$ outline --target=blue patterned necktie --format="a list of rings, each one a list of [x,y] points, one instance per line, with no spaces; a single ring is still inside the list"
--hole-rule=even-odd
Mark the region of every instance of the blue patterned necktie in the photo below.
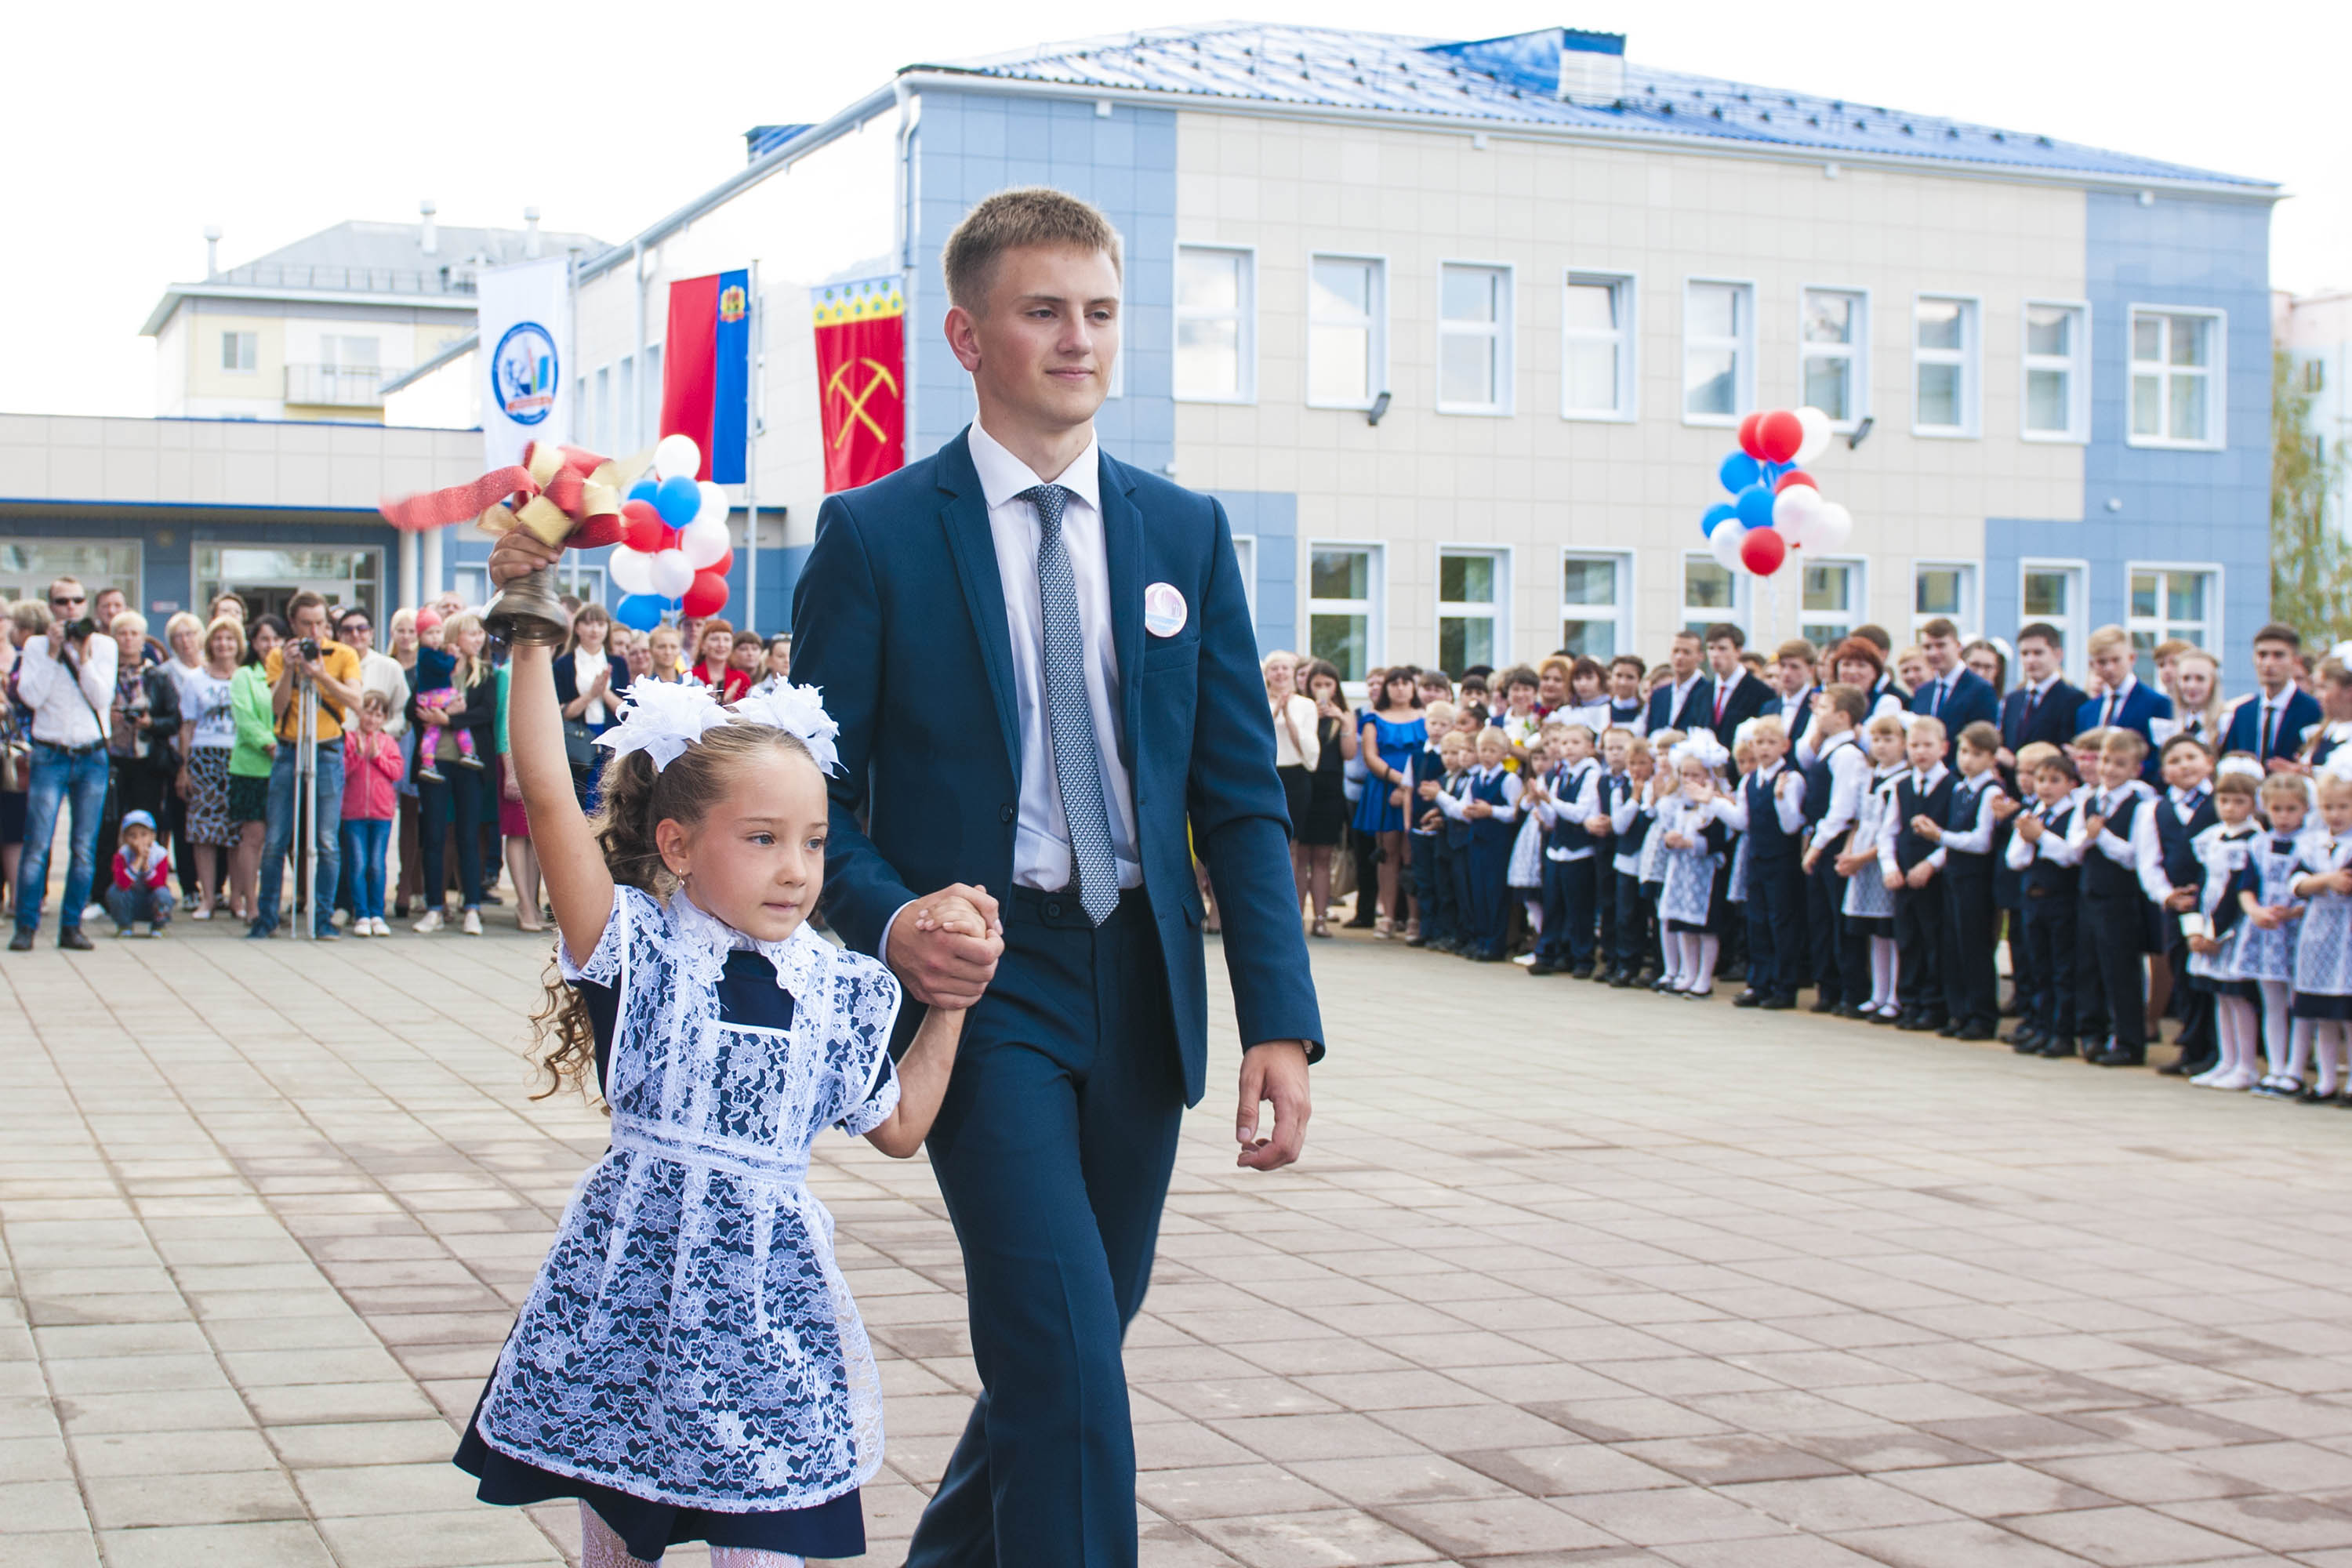
[[[1108,920],[1118,902],[1117,869],[1103,794],[1100,758],[1083,675],[1084,645],[1074,573],[1060,528],[1071,490],[1048,483],[1021,492],[1036,509],[1041,531],[1036,563],[1043,625],[1043,662],[1051,749],[1073,855],[1073,868],[1081,904],[1097,927]]]

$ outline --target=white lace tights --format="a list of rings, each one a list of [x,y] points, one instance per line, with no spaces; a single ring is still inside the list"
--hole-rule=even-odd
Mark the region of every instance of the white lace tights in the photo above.
[[[583,1543],[582,1568],[650,1568],[646,1562],[631,1554],[621,1539],[584,1500],[580,1504]],[[709,1549],[710,1568],[805,1568],[804,1560],[799,1556],[755,1549],[718,1546]]]

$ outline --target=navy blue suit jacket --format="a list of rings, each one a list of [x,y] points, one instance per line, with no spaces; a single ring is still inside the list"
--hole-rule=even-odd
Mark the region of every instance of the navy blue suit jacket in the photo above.
[[[1678,710],[1674,705],[1674,688],[1672,682],[1662,684],[1650,694],[1644,732],[1653,733],[1664,729],[1686,731],[1692,722],[1704,725],[1710,721],[1715,685],[1711,675],[1703,672],[1698,676]]]
[[[2292,689],[2268,748],[2261,745],[2262,698],[2259,692],[2239,700],[2229,713],[2221,742],[2221,752],[2243,751],[2265,762],[2273,757],[2294,758],[2299,755],[2305,732],[2324,721],[2323,710],[2315,699],[2299,688]]]
[[[2062,679],[2057,679],[2027,719],[2027,690],[2021,687],[2008,693],[2002,700],[2000,725],[2004,747],[2013,753],[2032,743],[2042,742],[2063,746],[2077,733],[2077,715],[2086,700],[2084,693]]]
[[[2170,699],[2140,681],[2136,681],[2123,701],[2114,721],[2116,726],[2132,730],[2146,739],[2150,737],[2150,722],[2157,718],[2171,719],[2175,711]],[[2074,733],[2079,734],[2100,726],[2105,698],[2086,698],[2077,711]],[[2152,754],[2149,764],[2153,767],[2155,760]]]
[[[1980,721],[1998,725],[2000,718],[2000,701],[1990,681],[1965,667],[1958,670],[1939,712],[1933,703],[1937,683],[1931,679],[1912,695],[1908,707],[1916,714],[1933,714],[1942,721],[1948,737],[1956,743],[1959,732],[1970,723]]]
[[[1778,693],[1761,679],[1742,671],[1729,687],[1719,722],[1715,717],[1714,707],[1718,680],[1711,675],[1707,679],[1703,701],[1695,691],[1694,701],[1686,709],[1692,723],[1712,729],[1727,747],[1738,725],[1748,719],[1777,710]]]
[[[960,881],[1004,894],[1012,886],[1021,756],[1008,617],[982,490],[963,434],[933,455],[864,488],[827,498],[794,596],[793,679],[817,686],[840,729],[823,909],[851,948],[877,954],[892,917],[909,900]],[[1227,520],[1218,502],[1102,455],[1100,486],[1120,707],[1120,753],[1131,777],[1144,885],[1158,930],[1189,1104],[1205,1089],[1207,1007],[1202,905],[1191,865],[1194,848],[1212,873],[1226,932],[1223,946],[1244,1044],[1299,1037],[1319,1058],[1323,1035],[1290,873],[1288,810],[1276,768],[1254,632]],[[1146,584],[1173,584],[1191,611],[1174,637],[1146,637],[1143,605]]]

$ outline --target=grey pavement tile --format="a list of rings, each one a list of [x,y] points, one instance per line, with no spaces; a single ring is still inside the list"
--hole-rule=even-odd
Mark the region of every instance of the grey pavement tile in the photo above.
[[[83,1486],[91,1521],[100,1530],[302,1520],[308,1516],[304,1504],[281,1469],[148,1474],[89,1478]]]
[[[2009,1529],[2110,1568],[2204,1562],[2242,1552],[2244,1542],[2150,1510],[2128,1506],[2024,1517],[2005,1521]]]
[[[110,1568],[339,1568],[313,1525],[305,1521],[256,1523],[236,1523],[110,1531],[99,1537]]]
[[[1329,1510],[1235,1520],[1203,1520],[1194,1526],[1210,1542],[1252,1568],[1370,1568],[1381,1564],[1440,1562],[1441,1552],[1369,1514],[1350,1510]]]
[[[1835,1539],[1841,1544],[1890,1568],[2077,1568],[2086,1559],[1980,1521],[1948,1521],[1847,1532]]]

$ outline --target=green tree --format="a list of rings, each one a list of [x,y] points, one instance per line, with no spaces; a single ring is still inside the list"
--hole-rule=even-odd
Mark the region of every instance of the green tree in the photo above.
[[[2346,460],[2341,446],[2332,450],[2313,427],[2314,394],[2301,385],[2286,352],[2278,349],[2273,354],[2273,455],[2270,527],[2273,616],[2302,630],[2306,639],[2326,646],[2352,635],[2352,547],[2327,516],[2327,503]]]

